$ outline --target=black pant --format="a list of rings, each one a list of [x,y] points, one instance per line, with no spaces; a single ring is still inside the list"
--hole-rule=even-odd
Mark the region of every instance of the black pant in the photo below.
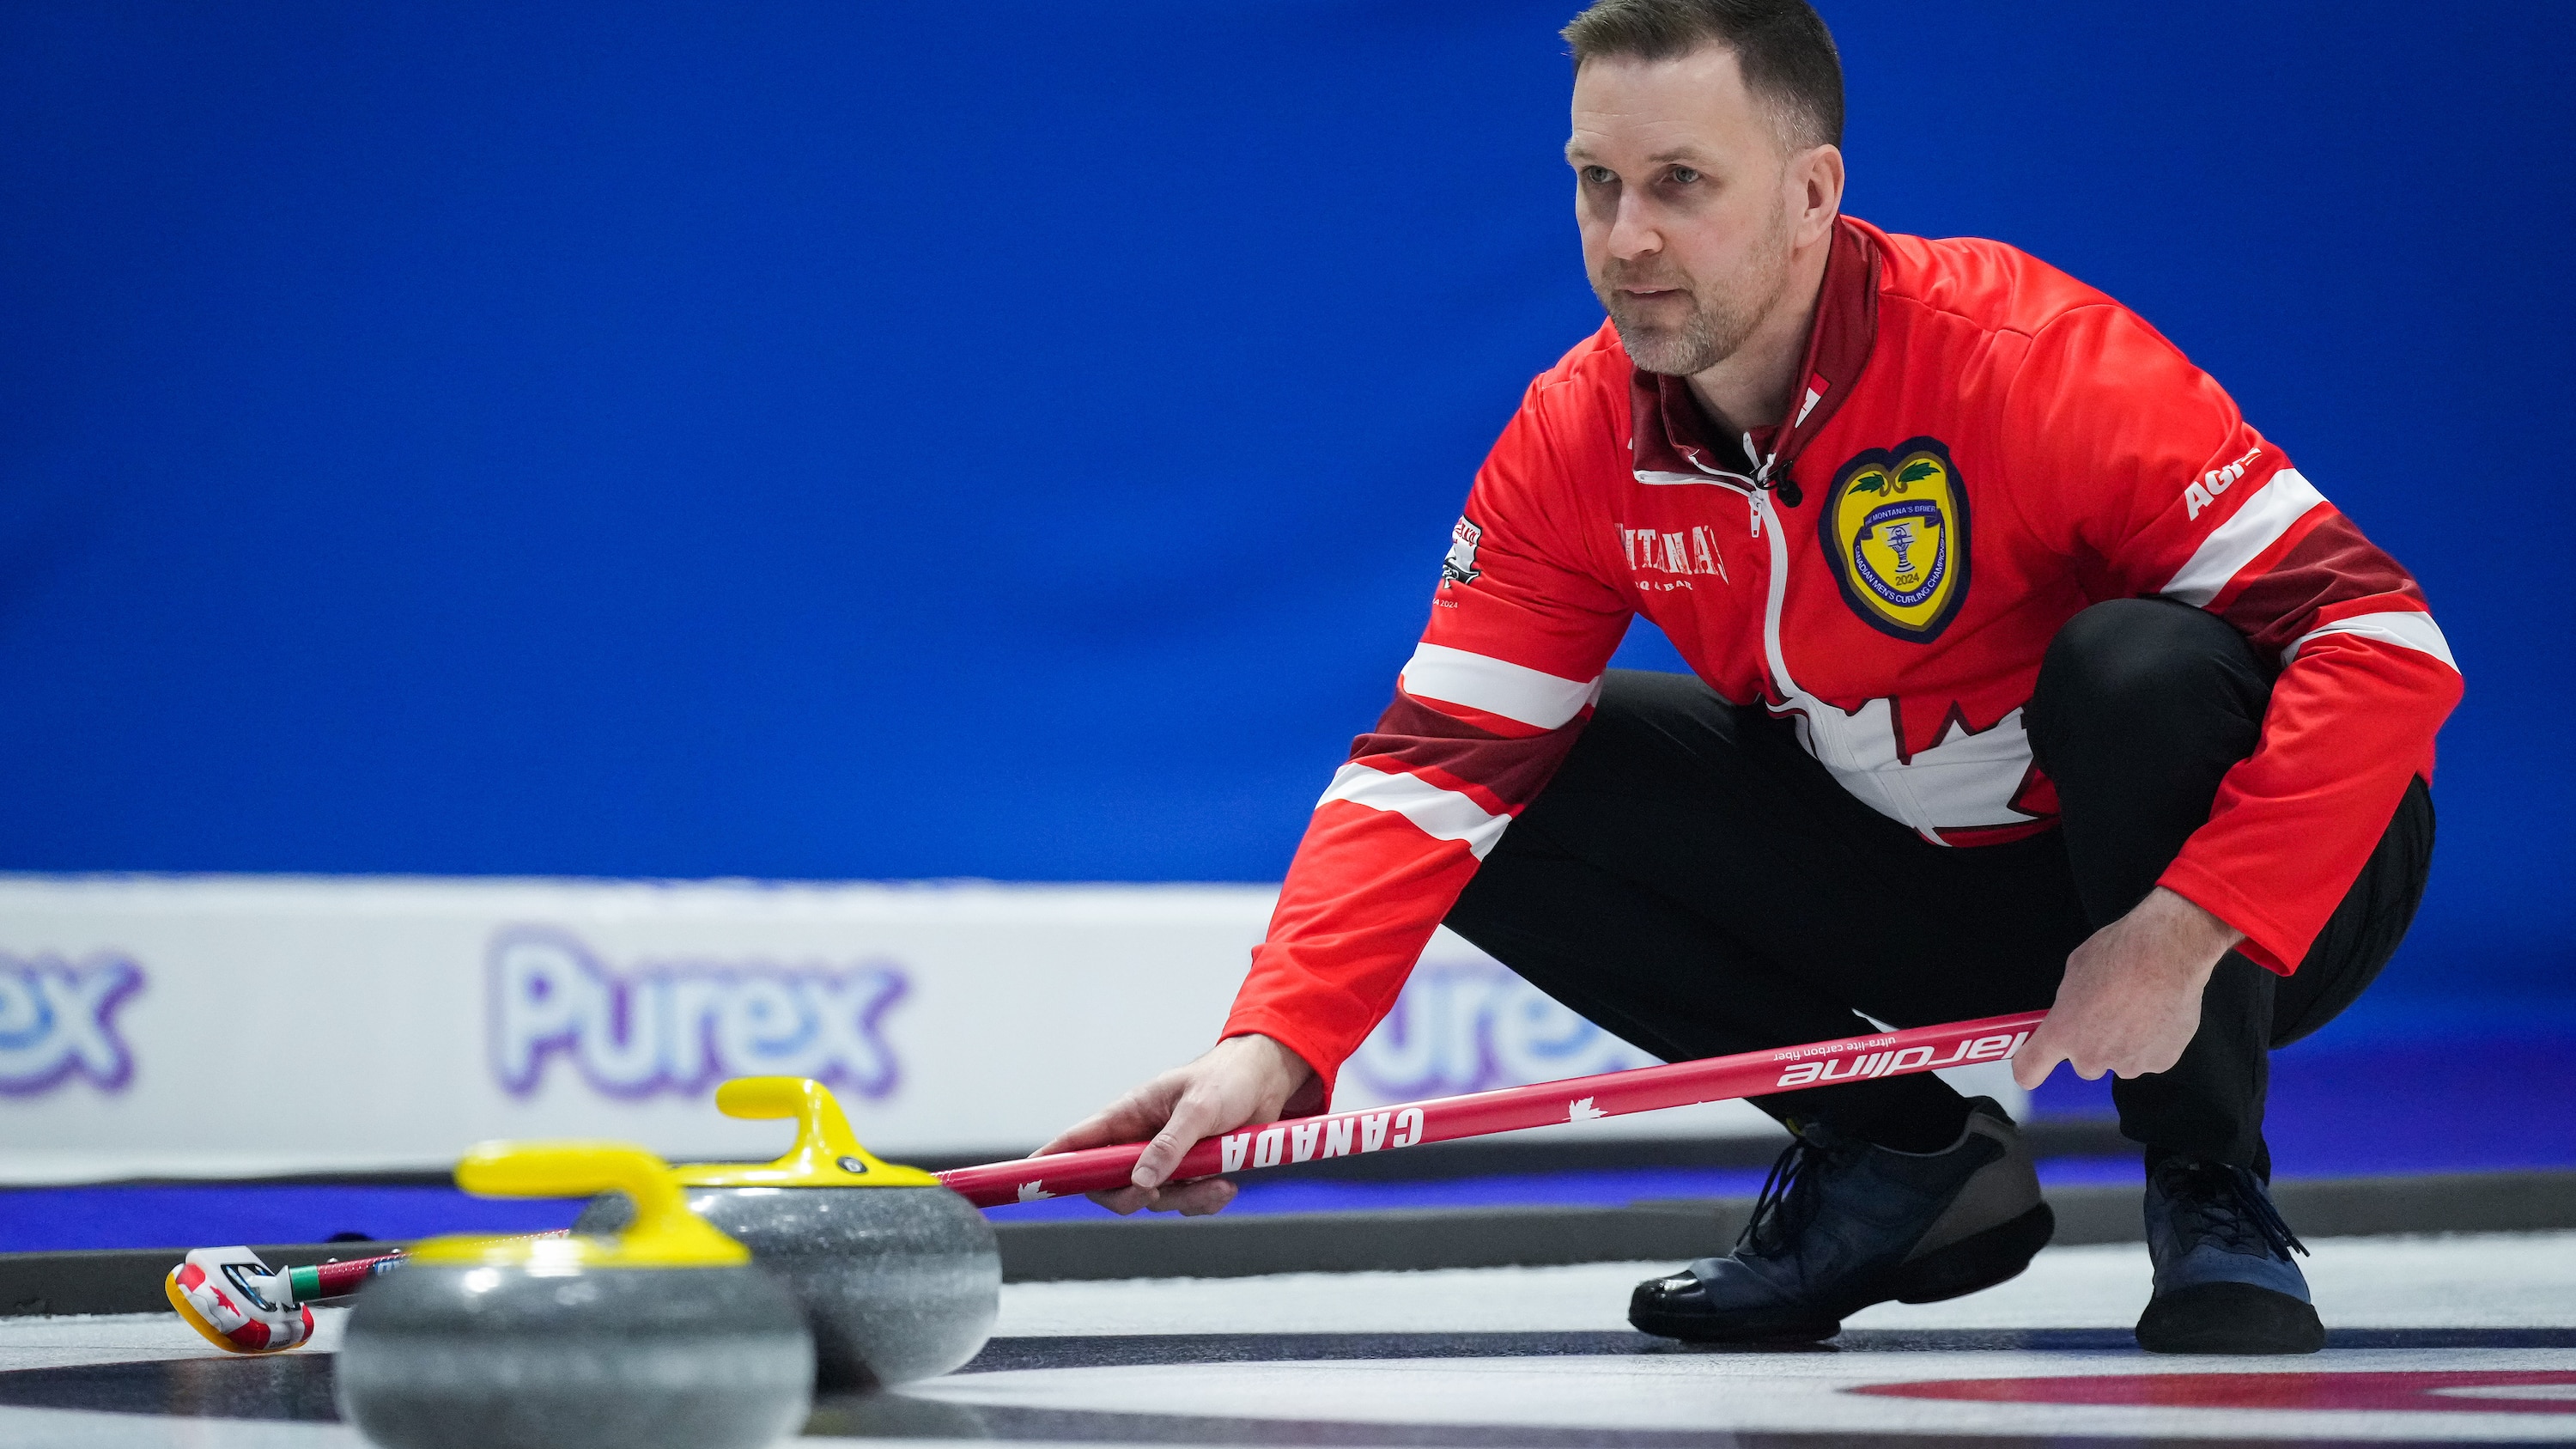
[[[1594,717],[1556,777],[1496,846],[1447,918],[1451,928],[1578,1013],[1664,1060],[1692,1059],[1868,1032],[1856,1011],[1902,1028],[2048,1007],[2074,947],[2138,903],[2208,813],[2223,774],[2255,748],[2274,673],[2231,628],[2204,612],[2161,600],[2116,600],[2085,610],[2053,640],[2025,719],[2036,756],[2060,794],[2061,828],[2001,846],[1938,847],[1854,799],[1760,706],[1733,707],[1691,676],[1612,671]],[[2380,971],[2410,923],[2427,875],[2434,828],[2429,792],[2418,778],[2297,973],[2283,979],[2230,952],[2211,976],[2198,1033],[2173,1070],[2114,1083],[2122,1130],[2150,1153],[2269,1168],[2261,1131],[2270,1049],[2311,1033],[2351,1003]],[[1963,1119],[1964,1102],[1933,1075],[1780,1092],[1754,1102],[1784,1122],[1805,1118],[1912,1151],[1945,1145]]]

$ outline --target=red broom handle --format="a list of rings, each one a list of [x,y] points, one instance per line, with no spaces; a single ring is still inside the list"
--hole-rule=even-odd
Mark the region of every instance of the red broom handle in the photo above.
[[[1176,1181],[1755,1095],[2007,1059],[2046,1014],[2033,1012],[1588,1076],[1412,1103],[1321,1115],[1244,1128],[1199,1142],[1185,1154],[1170,1179]],[[951,1170],[938,1177],[980,1207],[1126,1187],[1145,1144],[1126,1144]]]

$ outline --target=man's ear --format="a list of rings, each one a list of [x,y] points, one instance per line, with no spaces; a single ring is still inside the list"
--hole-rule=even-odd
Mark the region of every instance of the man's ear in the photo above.
[[[1810,149],[1792,164],[1801,192],[1798,244],[1804,246],[1826,239],[1839,212],[1846,179],[1843,155],[1837,146],[1825,145]]]

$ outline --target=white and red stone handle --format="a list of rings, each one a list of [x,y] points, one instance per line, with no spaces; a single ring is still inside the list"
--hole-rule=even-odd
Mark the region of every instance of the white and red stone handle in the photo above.
[[[1200,1141],[1185,1155],[1170,1178],[1176,1181],[1749,1096],[2008,1059],[2046,1014],[2033,1012],[1615,1072],[1412,1103],[1321,1115],[1254,1126]],[[1126,1144],[939,1172],[942,1182],[981,1207],[1126,1187],[1145,1144]]]

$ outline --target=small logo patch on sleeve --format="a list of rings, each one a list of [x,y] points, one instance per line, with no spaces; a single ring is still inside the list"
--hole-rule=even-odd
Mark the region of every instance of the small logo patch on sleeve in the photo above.
[[[1964,487],[1946,446],[1934,438],[1911,439],[1893,450],[1871,449],[1853,457],[1838,473],[1818,517],[1823,547],[1832,563],[1845,600],[1864,622],[1892,637],[1925,643],[1937,637],[1957,614],[1969,587],[1968,509]]]
[[[1443,562],[1441,588],[1446,589],[1455,584],[1471,584],[1482,575],[1476,564],[1477,552],[1482,533],[1479,526],[1462,516],[1453,529],[1453,541]]]

